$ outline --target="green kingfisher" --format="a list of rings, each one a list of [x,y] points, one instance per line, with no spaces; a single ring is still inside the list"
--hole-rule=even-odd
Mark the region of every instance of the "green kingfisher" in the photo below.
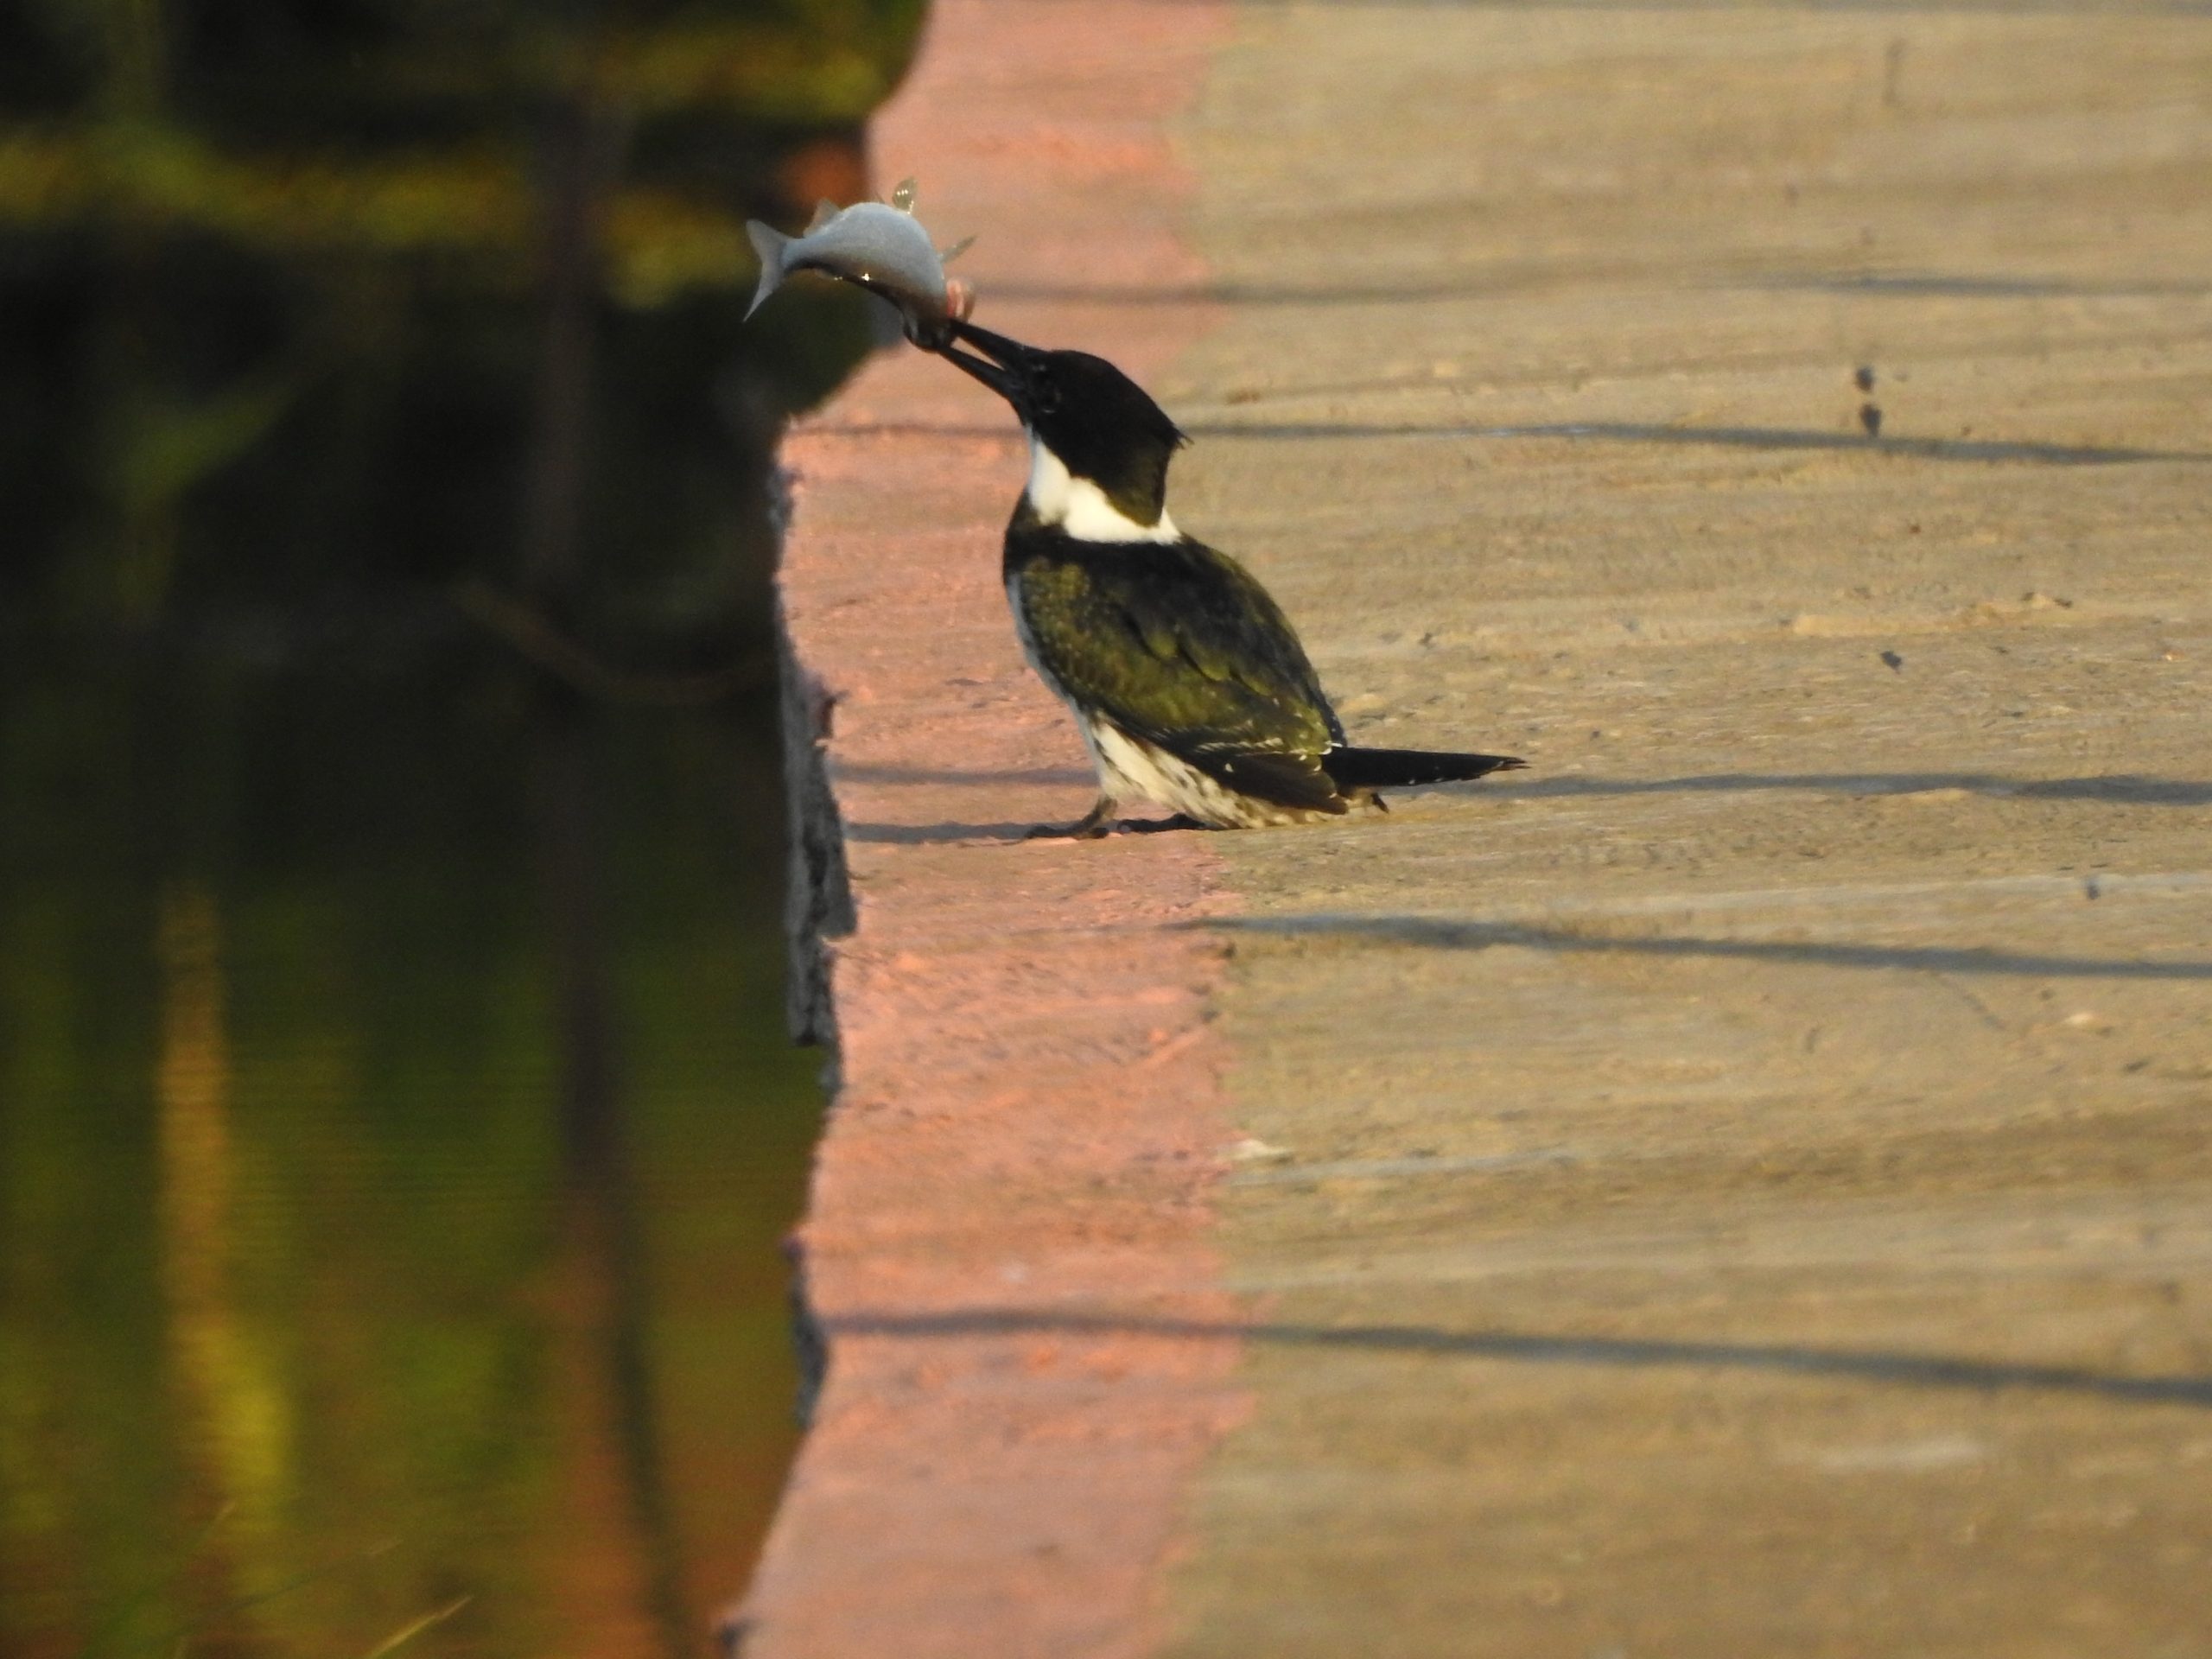
[[[1020,641],[1029,664],[1071,711],[1101,779],[1097,803],[1074,826],[1037,833],[1089,837],[1107,834],[1123,804],[1149,801],[1169,809],[1184,827],[1236,828],[1309,822],[1383,804],[1376,789],[1465,780],[1525,764],[1509,756],[1358,747],[1351,744],[1290,622],[1261,583],[1233,558],[1180,532],[1166,509],[1168,466],[1186,437],[1147,392],[1109,362],[1083,352],[1040,350],[958,321],[938,352],[1007,400],[1027,432],[1031,474],[1005,533],[1002,573]]]

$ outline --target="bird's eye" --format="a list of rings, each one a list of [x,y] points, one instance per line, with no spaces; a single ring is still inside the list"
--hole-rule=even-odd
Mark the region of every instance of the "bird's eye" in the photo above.
[[[1057,387],[1048,383],[1035,389],[1033,393],[1032,399],[1034,408],[1040,413],[1052,413],[1056,411],[1059,405],[1059,394]]]

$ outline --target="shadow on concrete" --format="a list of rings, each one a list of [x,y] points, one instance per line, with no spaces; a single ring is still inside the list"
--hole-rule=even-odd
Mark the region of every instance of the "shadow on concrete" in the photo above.
[[[1628,268],[1552,265],[1495,267],[1446,279],[1419,282],[1357,280],[1323,286],[1230,282],[1141,285],[1013,280],[991,284],[991,298],[1006,302],[1178,308],[1195,304],[1265,307],[1354,305],[1491,299],[1528,291],[1596,283],[1667,280],[1673,286],[1698,277]],[[1827,293],[1880,298],[2197,298],[2212,293],[2212,283],[2161,280],[2113,282],[2056,276],[1954,273],[1934,270],[1886,272],[1810,270],[1713,275],[1701,283],[1710,289]]]
[[[1929,772],[1877,773],[1718,773],[1646,779],[1563,777],[1510,783],[1484,781],[1482,793],[1527,799],[1629,797],[1647,794],[1815,791],[1872,798],[1952,788],[1994,798],[2101,802],[2125,805],[2212,806],[2212,781],[2166,779],[2137,774],[2114,774],[2074,779],[2024,779],[1988,773]],[[889,784],[1016,785],[1078,787],[1095,781],[1090,772],[1077,768],[978,770],[858,765],[839,768],[840,779]],[[846,831],[854,842],[887,844],[943,844],[1016,842],[1026,838],[1035,823],[939,823],[930,824],[854,823]],[[1145,820],[1124,820],[1122,833],[1151,833],[1176,826]],[[1583,948],[1630,949],[1626,942],[1589,940]],[[2113,976],[2123,963],[2100,969],[2062,970]],[[2195,977],[2194,973],[2144,973],[2144,977]],[[2037,971],[1986,968],[1982,971]]]
[[[1087,769],[1063,768],[960,769],[862,763],[836,766],[837,780],[890,785],[1079,786],[1096,784],[1095,774]],[[1028,839],[1040,821],[1031,819],[1019,822],[970,823],[944,821],[924,825],[856,822],[846,825],[846,837],[854,842],[893,845],[1014,844]]]
[[[1875,438],[1852,432],[1770,427],[1694,427],[1643,423],[1567,423],[1477,427],[1330,422],[1264,423],[1192,423],[1186,429],[1193,438],[1262,438],[1273,441],[1336,440],[1420,437],[1464,440],[1553,439],[1608,442],[1665,444],[1777,451],[1834,451],[1956,462],[2088,466],[2156,462],[2212,462],[2212,453],[2004,440],[1895,436]]]
[[[1637,1369],[1728,1369],[1982,1392],[2018,1389],[2095,1396],[2133,1402],[2212,1408],[2212,1376],[2128,1376],[2075,1367],[2031,1364],[1911,1353],[1823,1350],[1794,1345],[1536,1335],[1504,1332],[1456,1332],[1429,1325],[1320,1325],[1135,1317],[1067,1311],[983,1308],[935,1313],[851,1315],[828,1322],[831,1337],[861,1336],[900,1339],[1060,1333],[1232,1340],[1382,1353],[1454,1357],[1527,1363]]]
[[[1984,464],[2031,464],[2066,467],[2173,462],[2196,464],[2212,462],[2212,453],[2021,441],[1897,436],[1872,438],[1853,431],[1759,427],[1692,427],[1647,423],[1567,423],[1507,425],[1430,425],[1409,423],[1192,421],[1184,427],[1192,439],[1308,441],[1419,438],[1467,442],[1541,439],[1617,443],[1643,443],[1789,452],[1847,452],[1905,459]],[[810,433],[853,437],[916,437],[931,441],[995,439],[1012,441],[1019,435],[1013,424],[874,421],[817,423],[804,429]]]
[[[1153,285],[1016,282],[992,284],[992,300],[1068,305],[1083,304],[1180,307],[1196,304],[1257,306],[1315,306],[1400,303],[1421,301],[1486,298],[1529,289],[1554,286],[1563,279],[1560,271],[1499,270],[1433,283],[1352,282],[1325,286],[1223,283]]]
[[[1503,947],[1573,953],[1695,957],[1952,974],[2154,981],[2212,981],[2212,961],[2115,959],[1994,950],[1980,947],[1878,945],[1837,942],[1744,940],[1686,936],[1610,936],[1518,924],[1492,924],[1412,915],[1324,914],[1215,918],[1180,925],[1220,931],[1345,938],[1382,944],[1471,950]]]
[[[1042,305],[1385,305],[1433,299],[1492,299],[1535,289],[1654,276],[1660,272],[1545,267],[1498,268],[1425,283],[1359,281],[1322,287],[1282,283],[1039,283],[1036,280],[991,284],[991,300]],[[2082,281],[2073,276],[1984,276],[1939,270],[1902,270],[1898,272],[1853,272],[1850,270],[1786,270],[1770,274],[1728,274],[1707,282],[1706,288],[1740,288],[1815,294],[1862,294],[1869,299],[2198,299],[2212,292],[2212,285],[2168,281]]]
[[[848,840],[857,843],[897,845],[951,845],[967,842],[1009,843],[1023,842],[1039,822],[1033,820],[980,823],[943,822],[930,824],[849,823],[845,831]]]
[[[1089,785],[1096,783],[1096,772],[1087,768],[1033,768],[974,770],[838,763],[833,771],[836,780],[899,785],[939,784],[954,785],[1018,784],[1048,785]]]
[[[1790,273],[1735,279],[1726,286],[1897,297],[2031,298],[2194,298],[2212,293],[2207,283],[2164,281],[2109,282],[2058,277],[1951,274],[1937,271],[1878,273],[1823,272]]]
[[[1816,791],[1872,797],[1953,789],[1997,798],[2094,801],[2121,804],[2212,805],[2212,781],[2174,779],[2133,774],[2115,774],[2074,779],[2024,779],[1988,773],[1932,772],[1884,773],[1720,773],[1649,779],[1614,779],[1572,776],[1512,783],[1485,783],[1484,793],[1530,798],[1632,796],[1647,794],[1789,791]]]
[[[975,823],[948,822],[915,825],[858,823],[847,827],[848,839],[868,843],[909,845],[978,843],[1016,843],[1032,840],[1048,843],[1069,838],[1037,832],[1051,826],[1052,820],[1030,820],[1016,823]],[[1173,818],[1118,820],[1110,833],[1112,836],[1199,831],[1201,827]]]

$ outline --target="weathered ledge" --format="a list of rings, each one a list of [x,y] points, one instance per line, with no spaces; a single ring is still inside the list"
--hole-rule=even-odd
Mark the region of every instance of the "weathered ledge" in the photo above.
[[[1024,470],[1020,436],[1001,407],[943,365],[904,350],[882,357],[785,445],[791,505],[780,580],[793,830],[791,1022],[801,1036],[836,1045],[835,1093],[802,1236],[806,1328],[828,1344],[810,1432],[740,1624],[747,1656],[1141,1655],[1161,1639],[1161,1567],[1173,1552],[1188,1478],[1244,1408],[1207,1219],[1226,1128],[1207,1007],[1221,947],[1181,924],[1224,909],[1208,851],[1023,843],[1020,830],[1088,801],[1087,779],[1070,772],[1065,718],[1019,660],[997,579],[998,535]],[[952,0],[936,8],[918,74],[875,131],[883,171],[923,174],[933,229],[988,232],[973,257],[993,325],[1026,339],[1081,340],[1149,372],[1206,323],[1174,221],[1185,183],[1169,156],[1165,124],[1192,96],[1220,9],[1122,1],[1069,9]],[[1071,264],[1163,304],[1103,319],[1079,301],[1028,300]],[[1106,169],[1116,184],[1074,224],[1064,213],[1066,170]],[[1215,1326],[1200,1340],[1145,1329],[1162,1319]]]

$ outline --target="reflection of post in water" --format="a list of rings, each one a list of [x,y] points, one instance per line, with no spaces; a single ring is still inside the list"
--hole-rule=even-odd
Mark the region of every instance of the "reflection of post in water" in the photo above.
[[[213,1619],[280,1588],[286,1568],[277,1556],[292,1438],[286,1394],[236,1306],[232,1281],[233,1158],[230,1118],[232,1071],[226,1027],[219,914],[211,893],[198,882],[173,884],[162,896],[156,943],[161,998],[161,1027],[156,1077],[159,1182],[159,1241],[167,1312],[168,1367],[181,1446],[199,1460],[190,1473],[210,1512],[224,1518],[187,1567],[194,1618]]]
[[[600,847],[594,810],[598,791],[591,707],[573,687],[541,677],[532,702],[533,791],[542,912],[552,962],[563,1169],[556,1268],[552,1372],[559,1489],[556,1513],[547,1516],[556,1567],[547,1590],[576,1649],[596,1659],[690,1651],[697,1631],[683,1605],[677,1546],[660,1459],[645,1343],[647,1287],[625,1130]],[[586,86],[559,99],[546,118],[542,170],[544,296],[536,430],[524,497],[522,577],[537,608],[565,627],[579,587],[603,205],[620,165],[616,117]]]

